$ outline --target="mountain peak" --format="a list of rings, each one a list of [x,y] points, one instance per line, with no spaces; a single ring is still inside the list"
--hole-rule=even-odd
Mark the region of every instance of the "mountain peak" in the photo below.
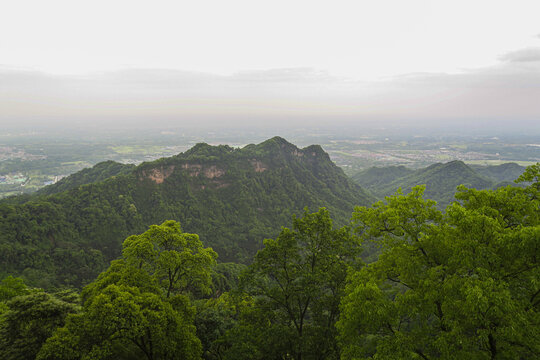
[[[305,207],[315,210],[323,206],[330,210],[337,224],[344,225],[348,223],[351,212],[356,205],[369,205],[374,199],[346,177],[342,170],[332,163],[321,147],[316,145],[300,149],[282,138],[275,137],[257,145],[249,145],[241,149],[223,145],[217,146],[201,143],[189,150],[172,157],[144,163],[135,168],[126,166],[121,176],[109,177],[102,181],[71,187],[69,191],[39,198],[39,204],[30,202],[11,208],[12,214],[0,219],[0,241],[6,243],[26,231],[30,239],[41,239],[45,227],[48,236],[35,249],[35,253],[44,254],[37,263],[9,269],[11,273],[18,274],[30,266],[39,274],[48,273],[51,268],[58,269],[58,277],[69,274],[61,283],[78,286],[101,271],[100,266],[120,255],[122,241],[131,234],[139,233],[148,226],[172,219],[180,222],[186,232],[199,234],[202,241],[218,252],[222,261],[248,261],[261,248],[263,238],[277,236],[281,226],[288,225],[293,214],[302,214]],[[48,258],[49,250],[61,253],[87,254],[99,260],[80,260],[96,265],[74,275],[71,268],[66,269],[64,257]],[[12,219],[22,213],[27,214],[29,220],[11,223]],[[6,272],[7,266],[1,261],[0,272]],[[47,210],[34,211],[33,205]],[[115,163],[107,163],[101,166],[112,167]],[[36,222],[41,226],[27,226]],[[87,173],[81,171],[75,178]],[[60,220],[63,227],[58,226]]]
[[[298,149],[295,145],[289,142],[285,139],[279,136],[275,136],[271,138],[260,143],[260,144],[256,145],[257,148],[268,150],[279,149]]]

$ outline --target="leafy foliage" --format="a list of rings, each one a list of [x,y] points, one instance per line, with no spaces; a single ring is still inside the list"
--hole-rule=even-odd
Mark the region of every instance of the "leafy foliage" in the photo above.
[[[65,318],[70,314],[77,313],[79,309],[77,294],[66,292],[54,294],[48,294],[42,291],[33,291],[27,295],[17,296],[6,302],[7,309],[0,318],[0,358],[5,359],[31,359],[35,358],[43,343],[50,337],[57,327],[64,325]]]
[[[311,215],[306,209],[302,218],[293,218],[293,229],[284,228],[276,239],[265,239],[265,247],[258,252],[252,265],[250,265],[241,282],[245,293],[253,298],[253,305],[245,309],[240,326],[235,329],[235,338],[242,342],[245,351],[255,348],[262,358],[323,359],[339,358],[334,326],[339,314],[339,303],[343,293],[348,266],[358,267],[360,248],[348,228],[334,229],[328,211],[323,208]],[[233,344],[234,356],[244,358],[249,354],[239,355],[239,344]]]
[[[108,358],[131,359],[200,359],[201,344],[195,333],[194,320],[194,310],[188,297],[176,292],[194,281],[205,287],[207,279],[200,274],[209,274],[215,256],[211,249],[203,249],[196,235],[182,233],[180,225],[170,220],[159,226],[153,226],[141,236],[126,238],[124,250],[124,259],[113,262],[108,270],[100,275],[96,281],[86,287],[82,294],[83,308],[81,313],[68,318],[65,326],[58,329],[48,340],[39,352],[38,359],[104,359]],[[164,282],[161,276],[179,268],[184,272],[181,276],[176,276],[174,284],[169,278]],[[210,261],[201,258],[205,256],[210,256]]]
[[[83,185],[100,182],[117,175],[129,173],[135,166],[130,164],[123,164],[110,160],[108,161],[101,162],[90,168],[84,169],[58,181],[57,183],[47,186],[37,191],[37,194],[46,195],[54,194],[77,188]]]
[[[538,357],[540,353],[539,320],[540,269],[538,262],[540,231],[540,204],[538,200],[538,166],[529,167],[520,180],[536,182],[526,188],[509,187],[492,190],[477,190],[460,187],[456,196],[464,205],[454,204],[448,207],[445,214],[436,209],[433,201],[422,199],[423,187],[417,187],[406,196],[398,195],[387,198],[387,203],[379,202],[372,208],[357,208],[353,216],[359,234],[366,240],[373,239],[382,244],[382,253],[377,261],[358,271],[350,274],[347,294],[342,303],[342,316],[338,324],[344,346],[343,359],[369,358],[411,359],[416,358],[520,359]]]
[[[139,236],[133,235],[127,238],[124,242],[123,256],[128,264],[148,271],[167,292],[167,298],[176,291],[181,293],[190,292],[208,293],[211,285],[211,271],[216,262],[217,254],[210,248],[204,248],[197,234],[183,234],[179,223],[169,220],[158,226],[153,224],[149,230]]]
[[[366,170],[355,175],[351,178],[356,182],[367,189],[380,198],[394,194],[396,190],[400,188],[407,192],[415,186],[425,184],[425,196],[430,199],[435,200],[439,205],[439,209],[443,209],[454,200],[455,202],[454,194],[458,185],[463,184],[467,186],[479,189],[487,189],[493,187],[498,180],[483,177],[470,167],[460,161],[454,161],[444,164],[434,164],[428,167],[414,171],[402,167],[374,168]]]

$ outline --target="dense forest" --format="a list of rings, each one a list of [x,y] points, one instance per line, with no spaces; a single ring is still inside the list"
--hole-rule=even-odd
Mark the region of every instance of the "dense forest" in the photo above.
[[[374,167],[363,170],[353,175],[351,179],[380,199],[392,195],[400,188],[406,193],[415,186],[421,184],[426,184],[425,197],[437,201],[439,209],[443,209],[457,199],[453,196],[457,185],[465,185],[479,190],[496,188],[516,183],[511,183],[524,172],[525,168],[515,163],[509,163],[493,166],[470,166],[458,160],[445,163],[437,163],[421,169],[415,170],[402,166]]]
[[[45,290],[27,286],[22,279],[9,276],[0,282],[0,356],[4,359],[404,359],[532,359],[540,356],[540,295],[538,258],[540,242],[540,163],[527,168],[517,182],[525,185],[500,187],[494,190],[480,190],[460,186],[455,194],[456,201],[441,212],[434,201],[423,199],[424,186],[414,187],[407,195],[397,194],[370,206],[356,206],[347,226],[336,226],[325,207],[313,213],[306,209],[301,216],[293,216],[291,227],[282,227],[277,236],[266,240],[249,265],[217,262],[218,254],[202,243],[198,235],[185,232],[177,221],[170,220],[124,240],[120,257],[82,290]],[[379,250],[379,258],[368,264],[362,262],[360,254],[366,243],[375,243]]]
[[[4,199],[0,203],[0,278],[9,275],[22,276],[29,285],[45,288],[58,287],[80,287],[91,281],[121,254],[122,242],[128,235],[143,233],[148,226],[170,220],[178,220],[186,231],[199,234],[203,243],[218,252],[222,262],[248,263],[262,246],[262,239],[276,236],[281,226],[289,224],[292,214],[301,214],[305,206],[314,209],[324,206],[331,211],[336,222],[342,225],[347,223],[354,206],[370,204],[374,199],[355,184],[334,164],[320,146],[315,145],[300,149],[281,138],[275,137],[257,145],[249,145],[240,149],[202,144],[176,156],[142,164],[136,167],[110,162],[101,163],[90,169],[84,170],[34,194]]]
[[[415,186],[375,202],[363,189],[349,181],[318,146],[299,149],[279,137],[240,149],[202,144],[179,155],[134,167],[108,162],[72,176],[45,192],[1,202],[0,359],[187,359],[224,360],[241,359],[530,359],[540,357],[540,266],[540,163],[525,168],[514,184],[483,189],[459,185],[444,209],[426,195],[426,185]],[[371,185],[393,183],[392,176],[404,179],[419,172],[397,167],[371,171]],[[516,170],[514,166],[488,170],[505,182]],[[471,174],[458,171],[462,163],[448,163],[456,176]],[[424,169],[426,174],[437,174],[440,164]]]

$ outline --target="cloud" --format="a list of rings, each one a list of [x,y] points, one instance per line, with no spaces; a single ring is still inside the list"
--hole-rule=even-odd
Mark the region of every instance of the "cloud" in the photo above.
[[[499,57],[499,60],[506,62],[540,62],[540,47],[532,47],[518,50],[506,53]]]
[[[157,126],[202,124],[208,126],[261,125],[269,123],[282,126],[333,125],[337,126],[372,121],[390,124],[409,119],[412,123],[441,124],[452,122],[499,121],[515,127],[518,123],[536,125],[540,117],[540,61],[540,48],[528,48],[504,54],[496,66],[467,70],[457,74],[433,73],[403,75],[382,81],[361,82],[335,77],[323,71],[307,68],[295,68],[242,72],[228,76],[163,69],[133,69],[82,76],[52,75],[37,72],[0,68],[0,125],[37,124],[49,123],[71,125],[98,124],[102,126],[127,126],[135,122],[147,126]]]
[[[255,71],[247,71],[236,73],[231,77],[237,80],[250,82],[295,83],[337,81],[340,79],[333,76],[327,72],[318,70],[311,68],[283,68],[281,69],[275,69]]]

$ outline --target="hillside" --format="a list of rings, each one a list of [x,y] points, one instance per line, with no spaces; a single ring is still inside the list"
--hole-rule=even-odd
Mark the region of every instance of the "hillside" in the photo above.
[[[111,177],[130,172],[136,165],[124,164],[109,160],[109,161],[100,162],[91,168],[84,169],[67,177],[62,179],[56,183],[45,187],[37,191],[36,193],[42,195],[49,195],[69,190],[84,185],[103,181]]]
[[[493,166],[488,166],[472,165],[471,168],[475,170],[479,174],[486,177],[496,180],[498,182],[512,182],[520,176],[526,168],[515,163],[504,163],[504,164]]]
[[[395,180],[414,173],[414,170],[403,166],[390,166],[386,167],[372,167],[357,173],[351,177],[353,181],[360,185],[367,190],[376,192],[380,188],[391,183]]]
[[[23,204],[0,204],[0,274],[21,274],[31,284],[44,287],[70,285],[79,286],[94,278],[110,260],[119,257],[122,241],[131,234],[141,233],[151,224],[159,224],[168,219],[180,221],[185,232],[198,233],[206,246],[211,246],[218,252],[220,261],[232,261],[247,262],[262,245],[262,239],[277,235],[281,227],[290,224],[292,214],[300,214],[305,206],[313,210],[321,206],[327,207],[336,221],[342,224],[349,220],[354,205],[369,205],[374,199],[346,177],[320,146],[314,145],[301,149],[276,136],[260,144],[237,149],[226,146],[214,146],[199,144],[184,153],[139,165],[127,172],[123,170],[106,180],[75,186],[66,191],[46,196],[36,195]],[[81,174],[75,174],[71,179],[91,179]]]
[[[380,198],[394,194],[398,188],[402,189],[404,193],[408,193],[413,186],[424,184],[426,185],[426,190],[423,197],[436,200],[441,208],[446,207],[450,202],[454,200],[453,196],[457,186],[461,184],[478,189],[485,189],[490,188],[494,185],[496,181],[484,177],[480,175],[471,168],[461,161],[453,161],[445,164],[439,163],[408,173],[402,170],[401,172],[407,175],[401,176],[394,168],[386,170],[379,169],[378,173],[385,174],[380,177],[385,180],[378,184],[373,182],[369,183],[372,172],[365,171],[353,176],[353,180],[359,184],[371,184],[365,187]],[[394,180],[390,179],[391,174],[395,174]],[[364,174],[368,175],[366,178]]]

